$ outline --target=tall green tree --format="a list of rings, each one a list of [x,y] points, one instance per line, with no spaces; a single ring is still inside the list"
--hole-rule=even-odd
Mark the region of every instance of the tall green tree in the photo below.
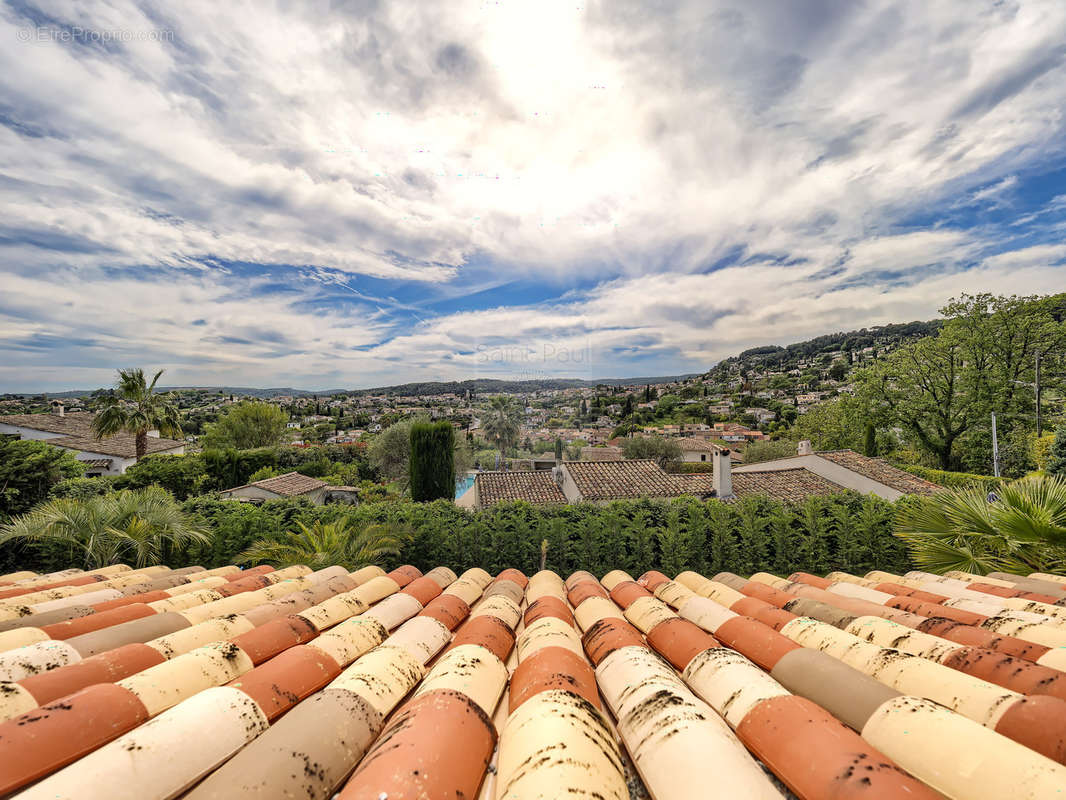
[[[514,398],[502,395],[491,398],[489,405],[481,419],[482,430],[487,439],[494,444],[502,453],[513,447],[517,440],[520,428],[521,410]]]
[[[1066,425],[1058,427],[1055,433],[1055,437],[1052,443],[1047,461],[1046,472],[1050,475],[1066,478]]]
[[[455,470],[454,466],[455,444],[454,427],[448,422],[418,423],[411,426],[410,437],[409,476],[412,500],[416,502],[428,502],[438,499],[454,499],[455,487]]]
[[[103,397],[100,402],[100,409],[92,421],[93,433],[103,439],[125,432],[135,435],[135,453],[139,460],[147,451],[149,430],[157,430],[164,436],[175,438],[182,436],[178,409],[172,402],[170,394],[159,394],[155,387],[164,370],[159,370],[148,384],[144,371],[140,368],[118,370],[119,377],[114,393]]]
[[[928,337],[902,347],[861,373],[864,394],[873,401],[879,401],[889,416],[900,424],[922,449],[931,454],[942,469],[950,470],[957,464],[956,445],[960,436],[974,424],[982,409],[975,392],[973,371],[967,366],[962,346],[955,336],[943,333],[935,337]]]
[[[1038,356],[1046,369],[1061,360],[1066,338],[1063,308],[1066,296],[999,297],[980,293],[951,300],[940,312],[947,318],[939,333],[902,347],[858,374],[860,393],[872,407],[884,411],[890,424],[902,427],[912,441],[944,470],[966,466],[974,470],[990,463],[992,412],[1007,420],[1024,420],[1027,427],[1035,425],[1035,369]]]
[[[231,448],[241,450],[275,446],[281,442],[289,417],[285,412],[274,404],[257,401],[244,401],[232,406],[216,422],[207,424],[202,442],[205,448],[218,449]]]
[[[682,457],[681,448],[677,440],[659,436],[634,436],[625,440],[623,444],[623,453],[626,459],[649,459],[657,462],[662,467],[680,462]]]

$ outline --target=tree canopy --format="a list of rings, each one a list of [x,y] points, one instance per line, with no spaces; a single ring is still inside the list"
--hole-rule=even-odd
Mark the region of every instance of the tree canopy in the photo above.
[[[244,401],[232,406],[215,422],[206,424],[202,442],[205,448],[220,449],[231,448],[241,450],[274,446],[279,444],[284,434],[289,417],[284,411],[270,403],[255,401]]]
[[[1050,297],[1000,297],[982,294],[953,299],[941,311],[947,319],[939,333],[903,346],[857,374],[857,388],[873,414],[880,414],[887,425],[896,425],[941,468],[984,471],[991,458],[990,435],[991,415],[994,411],[1002,420],[1032,420],[1035,416],[1033,384],[1037,355],[1046,366],[1059,365],[1066,342],[1066,326],[1060,313],[1065,295]]]

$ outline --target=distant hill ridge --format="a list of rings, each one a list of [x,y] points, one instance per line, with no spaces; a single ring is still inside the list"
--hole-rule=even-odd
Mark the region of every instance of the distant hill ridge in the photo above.
[[[311,390],[289,387],[267,388],[216,386],[178,386],[160,387],[164,391],[198,390],[263,398],[285,395],[301,397],[345,394],[354,396],[372,394],[417,396],[454,393],[461,395],[468,391],[480,394],[493,393],[524,393],[541,390],[658,384],[711,376],[716,371],[723,371],[740,364],[784,368],[795,362],[825,352],[840,350],[861,350],[867,347],[894,349],[901,344],[935,334],[943,324],[942,320],[897,323],[823,335],[807,340],[786,345],[764,345],[746,349],[737,355],[725,358],[705,373],[691,373],[679,375],[596,379],[592,380],[564,378],[529,380],[509,380],[480,378],[457,381],[428,381],[359,389],[342,388]],[[96,389],[45,393],[52,398],[68,398],[89,396]],[[32,397],[43,393],[8,393]]]

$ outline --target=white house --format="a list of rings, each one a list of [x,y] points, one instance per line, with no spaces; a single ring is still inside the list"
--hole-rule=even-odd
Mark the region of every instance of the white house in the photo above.
[[[74,452],[78,460],[86,462],[86,475],[121,475],[136,462],[136,438],[133,434],[121,433],[111,437],[97,438],[92,431],[92,421],[95,415],[90,412],[66,412],[62,401],[53,400],[51,414],[31,414],[0,416],[0,434],[16,435],[25,440],[38,440]],[[182,455],[185,451],[185,442],[162,438],[156,429],[148,433],[147,455],[163,454]]]

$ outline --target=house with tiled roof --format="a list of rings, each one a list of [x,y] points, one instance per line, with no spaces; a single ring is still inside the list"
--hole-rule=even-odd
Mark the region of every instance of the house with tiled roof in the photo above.
[[[86,475],[121,475],[136,462],[136,436],[125,432],[106,438],[97,437],[92,430],[93,412],[66,412],[62,401],[56,400],[52,404],[52,413],[10,415],[0,416],[0,435],[17,436],[21,439],[44,441],[50,445],[72,451],[79,460],[86,463]],[[182,455],[185,451],[185,442],[160,437],[159,431],[149,431],[146,455]]]
[[[898,468],[881,459],[863,455],[850,450],[824,451],[814,451],[807,440],[799,443],[797,455],[789,457],[735,467],[733,471],[734,484],[743,475],[765,475],[772,472],[802,469],[834,485],[866,494],[872,493],[891,502],[907,494],[930,495],[940,491],[941,487]]]
[[[713,472],[697,474],[670,474],[652,460],[590,461],[564,462],[551,471],[519,471],[478,473],[473,489],[456,501],[461,507],[484,508],[500,502],[521,501],[542,505],[588,502],[607,503],[613,500],[645,498],[665,499],[688,495],[731,502],[739,498],[758,495],[788,503],[800,503],[814,496],[825,496],[850,490],[894,500],[905,494],[931,494],[941,488],[877,459],[849,451],[812,453],[744,466],[733,466],[730,449],[710,444],[708,455]]]
[[[681,450],[683,462],[692,463],[709,462],[711,459],[711,455],[715,450],[716,446],[706,439],[702,438],[686,437],[677,440]]]
[[[619,461],[624,459],[624,455],[622,447],[618,446],[607,445],[605,446],[589,446],[581,448],[581,460],[586,461]]]
[[[460,507],[481,509],[490,507],[502,502],[524,501],[534,505],[562,505],[568,502],[552,470],[523,470],[519,471],[488,471],[476,473],[472,487],[455,500]]]
[[[644,497],[653,498],[666,498],[679,496],[685,493],[685,488],[655,462],[650,460],[626,460],[615,462],[566,462],[560,469],[563,492],[571,502],[608,502],[612,500]]]
[[[330,488],[327,482],[295,472],[290,472],[285,474],[257,481],[223,491],[219,494],[224,499],[238,500],[245,502],[257,502],[292,497],[308,497],[316,506],[325,502],[327,490]]]

